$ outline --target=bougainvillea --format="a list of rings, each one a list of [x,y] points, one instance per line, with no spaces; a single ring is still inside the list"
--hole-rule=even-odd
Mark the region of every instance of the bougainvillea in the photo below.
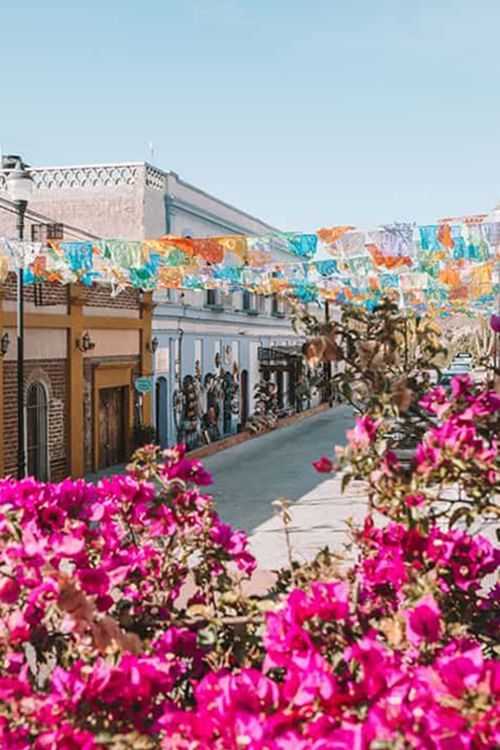
[[[421,403],[434,420],[408,467],[384,446],[385,420],[368,415],[358,420],[341,455],[321,458],[315,465],[322,474],[339,467],[366,484],[370,505],[364,525],[355,532],[357,560],[336,570],[320,561],[295,571],[286,590],[277,586],[264,598],[245,596],[242,583],[255,567],[245,535],[220,521],[211,499],[200,489],[210,484],[210,475],[180,448],[163,453],[151,446],[140,452],[127,475],[103,479],[96,487],[78,479],[56,485],[6,479],[0,482],[0,745],[7,750],[92,750],[96,748],[186,750],[407,750],[486,750],[500,745],[500,670],[493,653],[499,630],[498,595],[493,579],[500,557],[491,540],[467,527],[480,517],[493,516],[498,482],[497,422],[500,403],[495,394],[479,391],[468,379],[458,378],[449,393],[436,388]]]

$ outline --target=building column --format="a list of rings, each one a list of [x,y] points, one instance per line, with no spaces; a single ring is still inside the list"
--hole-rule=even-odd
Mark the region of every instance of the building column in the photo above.
[[[83,318],[81,290],[77,285],[71,284],[68,291],[68,310],[70,321],[67,338],[68,387],[69,415],[68,425],[69,441],[69,472],[72,477],[80,477],[84,475],[84,443],[85,439],[84,418],[84,383],[83,354],[77,347],[77,340],[82,338],[84,322]]]
[[[153,377],[153,361],[152,354],[150,349],[152,337],[152,327],[153,297],[152,292],[148,292],[143,294],[141,305],[141,318],[142,324],[140,332],[140,342],[141,374],[145,376]],[[143,395],[143,419],[145,425],[151,425],[153,421],[152,416],[152,391]]]

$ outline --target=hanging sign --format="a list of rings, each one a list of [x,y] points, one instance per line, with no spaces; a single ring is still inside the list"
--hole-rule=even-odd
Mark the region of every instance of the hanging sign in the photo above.
[[[135,389],[140,393],[147,393],[152,391],[152,378],[147,376],[139,377],[135,380]]]

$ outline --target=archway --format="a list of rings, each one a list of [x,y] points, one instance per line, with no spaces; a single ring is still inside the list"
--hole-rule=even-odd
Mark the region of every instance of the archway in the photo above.
[[[27,449],[27,465],[28,475],[34,477],[40,481],[47,481],[49,477],[48,444],[48,401],[47,392],[42,382],[36,381],[29,386],[26,399],[26,427]]]

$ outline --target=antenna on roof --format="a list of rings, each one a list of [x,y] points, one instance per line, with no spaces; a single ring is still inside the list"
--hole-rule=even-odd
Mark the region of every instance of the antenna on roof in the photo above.
[[[153,141],[150,141],[149,146],[149,151],[150,163],[153,164],[154,162],[154,148]]]

